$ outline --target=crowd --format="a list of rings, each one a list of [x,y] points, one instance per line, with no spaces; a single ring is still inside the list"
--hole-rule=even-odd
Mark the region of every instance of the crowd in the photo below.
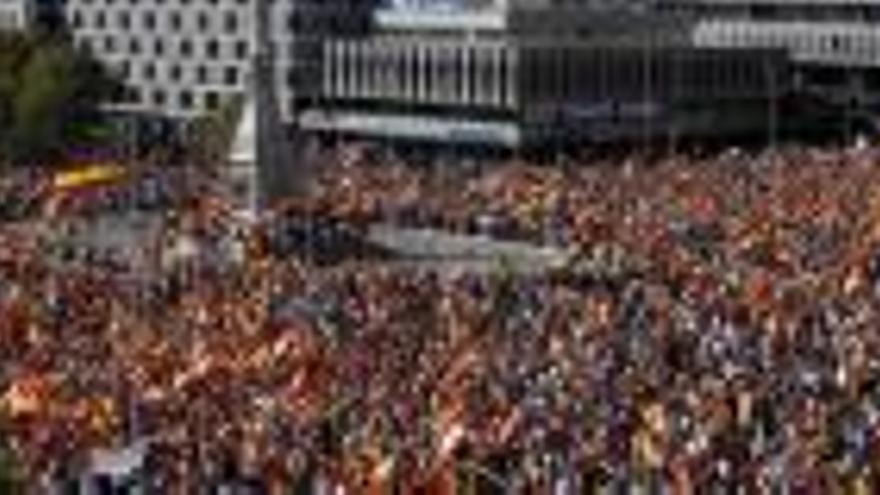
[[[880,489],[880,157],[869,151],[795,149],[757,155],[733,152],[707,158],[674,157],[648,164],[635,159],[570,167],[537,167],[514,162],[467,174],[437,173],[396,164],[373,164],[349,150],[322,168],[311,198],[291,207],[356,225],[376,222],[437,227],[570,246],[580,254],[568,269],[537,275],[518,275],[500,263],[496,273],[443,272],[385,261],[349,260],[329,266],[313,265],[307,256],[275,256],[264,244],[272,225],[238,226],[221,199],[204,194],[169,214],[163,240],[141,248],[153,259],[182,235],[205,247],[237,235],[241,252],[234,263],[192,254],[148,269],[127,259],[62,265],[47,262],[45,241],[18,224],[0,229],[0,432],[19,461],[20,474],[30,492],[41,494],[82,467],[93,449],[119,447],[147,437],[151,445],[142,479],[154,493],[205,493],[210,487],[237,486],[249,493],[429,493],[748,493],[874,493]],[[56,226],[70,220],[56,212],[47,221]]]

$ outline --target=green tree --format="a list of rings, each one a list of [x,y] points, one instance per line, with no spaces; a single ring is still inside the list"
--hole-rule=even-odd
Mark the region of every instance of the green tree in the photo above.
[[[72,69],[70,60],[63,51],[55,47],[48,47],[35,50],[21,71],[21,81],[12,104],[14,124],[9,134],[12,147],[16,151],[15,156],[19,159],[43,154],[44,147],[48,146],[50,151],[63,142],[62,130],[69,112],[68,106],[73,92]]]
[[[229,152],[243,108],[243,97],[233,97],[224,101],[217,110],[194,119],[190,124],[185,145],[188,160],[195,165],[209,168],[217,166],[225,162],[226,157]]]
[[[118,90],[118,86],[86,55],[74,49],[66,39],[58,36],[6,34],[0,36],[0,156],[17,163],[34,163],[60,156],[68,146],[82,142],[84,134],[80,128],[99,122],[98,104]]]
[[[11,454],[6,446],[0,441],[0,494],[8,494],[17,493],[16,486],[14,461]]]

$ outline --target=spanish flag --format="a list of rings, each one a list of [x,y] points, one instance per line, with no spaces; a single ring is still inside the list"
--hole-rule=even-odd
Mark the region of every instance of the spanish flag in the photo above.
[[[57,191],[64,191],[110,183],[114,182],[124,177],[125,173],[123,168],[115,164],[94,164],[89,166],[58,173],[53,180],[53,188]]]
[[[21,418],[40,414],[44,409],[49,392],[49,382],[44,376],[29,376],[17,380],[9,387],[0,400],[0,408],[12,418]]]
[[[386,456],[376,456],[371,466],[364,495],[391,495],[393,491],[395,464],[395,460],[393,456],[388,455]]]

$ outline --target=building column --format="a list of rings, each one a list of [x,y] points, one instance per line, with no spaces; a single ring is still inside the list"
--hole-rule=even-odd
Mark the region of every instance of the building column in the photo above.
[[[505,105],[510,108],[516,108],[519,103],[518,93],[519,89],[519,54],[518,49],[514,46],[509,46],[505,48],[506,65],[505,84],[507,85]]]
[[[486,99],[484,90],[485,84],[482,77],[484,73],[484,69],[486,62],[486,56],[485,46],[477,45],[474,52],[473,67],[474,72],[472,75],[475,82],[473,86],[474,92],[472,97],[475,104],[480,105],[486,103]]]
[[[340,76],[339,87],[340,87],[339,96],[344,98],[350,96],[353,91],[354,77],[354,73],[353,60],[350,42],[344,41],[338,43],[337,50],[339,57]]]
[[[418,86],[416,92],[416,101],[427,101],[429,97],[426,82],[428,77],[430,77],[429,69],[427,61],[427,47],[421,43],[416,43],[417,64]]]
[[[374,50],[373,41],[366,41],[357,44],[360,47],[359,60],[363,76],[363,89],[362,94],[364,97],[371,98],[375,95],[376,89],[376,68],[372,56]]]
[[[386,65],[385,69],[387,73],[388,83],[386,89],[386,96],[394,98],[401,96],[401,75],[399,70],[401,50],[399,45],[395,43],[387,43],[385,47]]]
[[[323,96],[330,97],[334,97],[335,81],[335,76],[337,73],[337,65],[332,42],[327,41],[322,44],[322,58],[324,62],[322,68],[322,78],[321,85]]]
[[[492,103],[498,106],[503,105],[504,96],[503,95],[504,91],[502,89],[506,82],[502,60],[504,53],[504,46],[496,46],[491,50],[492,58],[492,71],[494,75],[494,83],[492,86]]]
[[[427,52],[428,56],[427,61],[427,73],[429,78],[428,83],[428,101],[435,103],[442,102],[442,91],[443,87],[441,64],[442,48],[436,44],[432,43],[427,45]]]
[[[353,71],[355,75],[354,82],[354,87],[351,96],[354,97],[361,97],[366,94],[368,82],[366,76],[365,66],[363,58],[364,54],[363,42],[353,41],[351,43],[351,54],[353,67]]]
[[[435,62],[435,73],[437,77],[438,89],[437,94],[439,102],[445,104],[451,102],[453,93],[450,82],[454,75],[454,71],[447,70],[451,62],[450,51],[444,44],[437,47]]]
[[[413,98],[413,79],[411,75],[412,51],[411,45],[407,43],[396,43],[399,48],[397,63],[398,63],[397,71],[399,69],[400,87],[399,92],[405,101],[411,101]]]

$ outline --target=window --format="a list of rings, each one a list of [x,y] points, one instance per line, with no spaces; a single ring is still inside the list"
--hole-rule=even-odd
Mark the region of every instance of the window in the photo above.
[[[215,110],[219,108],[219,94],[214,91],[209,91],[205,93],[205,105],[206,109],[211,110]]]
[[[233,34],[237,32],[238,26],[238,19],[235,12],[230,11],[225,13],[224,20],[224,28],[227,34]]]
[[[237,41],[235,47],[235,54],[238,59],[243,59],[247,58],[249,49],[248,43],[245,41]]]
[[[226,85],[233,86],[238,84],[238,68],[230,66],[225,69],[224,74],[224,81]]]
[[[219,41],[212,39],[207,42],[206,47],[206,54],[208,58],[213,59],[217,59],[219,56]]]
[[[193,49],[192,46],[192,42],[188,39],[183,39],[180,44],[180,55],[185,58],[192,56]]]
[[[208,71],[206,66],[202,65],[197,67],[196,76],[198,84],[207,84],[208,80]]]
[[[131,87],[127,89],[128,96],[127,94],[127,99],[129,103],[138,104],[142,102],[142,97],[140,89],[135,87]]]
[[[197,19],[198,30],[203,33],[208,31],[210,28],[210,20],[206,12],[199,12]]]
[[[301,31],[302,24],[301,13],[297,11],[293,11],[288,15],[287,20],[287,28],[288,32],[296,33]]]
[[[147,63],[143,68],[143,78],[148,81],[151,81],[155,79],[155,75],[156,71],[154,63]]]
[[[163,90],[159,89],[155,89],[152,94],[152,98],[153,104],[157,106],[161,106],[165,104],[166,100],[166,94]]]
[[[180,108],[184,110],[189,110],[193,108],[194,100],[192,92],[187,90],[183,90],[179,95],[179,104]]]
[[[120,62],[117,69],[119,74],[121,78],[126,79],[130,76],[130,61],[125,60]]]
[[[170,13],[169,18],[169,22],[172,32],[179,32],[182,28],[182,21],[181,14],[175,11]]]
[[[79,46],[84,52],[89,53],[93,52],[93,49],[91,39],[87,37],[83,37],[78,41]]]
[[[155,30],[156,25],[156,21],[155,14],[150,11],[145,11],[142,18],[143,28],[146,30],[151,31]]]

